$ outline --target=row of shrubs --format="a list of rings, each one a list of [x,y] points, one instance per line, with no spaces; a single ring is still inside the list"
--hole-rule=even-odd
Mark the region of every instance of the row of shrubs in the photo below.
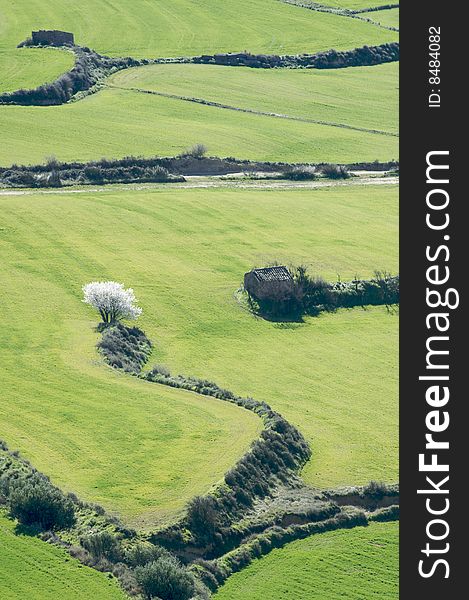
[[[148,62],[127,57],[123,58],[113,58],[100,55],[87,47],[74,46],[73,50],[75,54],[75,65],[71,70],[59,77],[53,82],[44,84],[34,89],[22,89],[12,92],[0,94],[0,104],[29,105],[44,106],[64,104],[79,92],[87,91],[105,77],[116,71],[148,63]]]
[[[318,54],[314,56],[313,60],[306,59],[303,63],[300,59],[300,65],[320,69],[330,69],[343,68],[355,66],[369,66],[398,61],[400,57],[400,50],[398,41],[377,46],[365,46],[348,51],[338,51],[333,49]]]
[[[363,13],[379,11],[392,9],[399,8],[399,4],[397,3],[394,3],[390,4],[385,4],[377,6],[365,8],[350,10],[348,11],[354,14],[359,14]]]
[[[44,164],[26,165],[20,165],[14,164],[8,167],[0,166],[0,180],[12,171],[39,174],[45,174],[55,170],[65,180],[67,171],[81,171],[86,168],[98,168],[104,170],[125,168],[129,169],[135,167],[145,168],[158,166],[165,168],[171,172],[185,174],[191,164],[208,164],[212,163],[217,166],[221,164],[227,172],[234,170],[239,171],[271,171],[275,172],[291,170],[298,168],[312,167],[324,174],[328,174],[328,170],[334,170],[339,166],[346,171],[355,170],[386,171],[399,169],[399,161],[381,162],[377,160],[370,162],[355,163],[347,165],[338,165],[327,163],[323,163],[316,165],[299,165],[277,162],[267,162],[253,161],[231,157],[223,158],[206,156],[206,148],[201,144],[196,144],[174,157],[153,157],[129,156],[118,159],[103,158],[85,163],[76,161],[72,162],[61,162],[55,156],[48,157]]]
[[[57,170],[53,168],[48,172],[35,173],[29,170],[18,169],[12,168],[4,171],[0,177],[0,183],[9,187],[46,188],[57,188],[66,185],[102,185],[114,183],[177,182],[185,181],[184,177],[170,174],[168,170],[160,166],[137,166],[110,168],[91,165],[79,169]]]
[[[302,166],[295,166],[282,171],[281,178],[294,181],[313,180],[317,179],[318,176],[322,176],[331,179],[348,179],[351,175],[349,170],[346,166],[334,164],[325,164],[317,166],[304,165]]]
[[[250,541],[216,560],[196,560],[194,569],[198,576],[210,590],[214,591],[224,583],[228,577],[246,567],[255,559],[267,554],[274,549],[282,547],[288,543],[299,539],[303,539],[312,535],[342,528],[352,528],[358,526],[368,526],[368,519],[364,512],[357,510],[339,512],[336,516],[319,522],[308,523],[303,525],[293,525],[287,528],[273,527],[267,531],[255,537]]]
[[[13,165],[9,167],[0,167],[0,185],[8,187],[59,187],[63,185],[179,181],[184,181],[184,175],[199,174],[207,175],[240,172],[281,172],[281,178],[299,181],[303,180],[314,179],[319,175],[332,179],[344,179],[350,177],[350,170],[373,170],[377,171],[398,169],[398,162],[382,163],[376,162],[351,165],[322,164],[316,165],[289,165],[284,163],[260,162],[241,160],[232,157],[226,158],[206,157],[203,145],[197,144],[173,158],[155,157],[148,158],[131,156],[120,159],[102,159],[85,163],[75,162],[60,162],[54,157],[49,157],[44,164],[28,165]]]
[[[377,46],[366,46],[347,51],[338,51],[334,49],[314,54],[290,55],[283,56],[277,55],[258,55],[247,52],[239,53],[227,53],[194,57],[191,62],[206,64],[216,64],[230,66],[246,66],[254,68],[297,68],[301,67],[308,68],[329,69],[342,68],[354,66],[368,66],[390,62],[398,61],[400,54],[398,41]]]
[[[393,276],[385,271],[375,271],[374,279],[368,280],[355,279],[349,282],[338,281],[334,283],[329,283],[321,277],[308,274],[308,268],[304,266],[290,267],[292,282],[290,287],[281,287],[272,282],[268,289],[264,286],[262,298],[249,294],[249,302],[252,310],[267,318],[277,319],[284,318],[299,320],[305,315],[316,315],[323,311],[333,311],[339,308],[351,308],[356,306],[379,305],[391,306],[399,303],[399,275]]]

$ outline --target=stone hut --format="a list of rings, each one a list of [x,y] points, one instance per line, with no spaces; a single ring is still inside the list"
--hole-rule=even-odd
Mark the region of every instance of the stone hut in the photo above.
[[[244,288],[250,295],[259,300],[266,299],[275,299],[286,295],[293,290],[293,279],[287,267],[283,266],[273,266],[259,269],[254,269],[244,275]]]
[[[41,30],[37,31],[32,31],[32,41],[33,45],[50,45],[55,46],[70,45],[74,46],[74,37],[73,33],[66,32],[57,30]]]

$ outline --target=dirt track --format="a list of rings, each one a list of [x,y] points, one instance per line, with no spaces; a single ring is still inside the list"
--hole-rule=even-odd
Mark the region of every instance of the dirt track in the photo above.
[[[195,176],[186,177],[187,181],[182,183],[158,183],[136,184],[112,184],[101,186],[74,186],[55,189],[0,189],[0,196],[11,196],[39,194],[100,193],[104,192],[149,190],[156,189],[160,190],[187,189],[227,188],[240,189],[314,189],[328,187],[359,185],[397,185],[400,179],[396,176],[374,176],[367,174],[344,180],[332,180],[322,179],[310,181],[298,181],[263,179],[249,179],[238,176],[207,177]]]

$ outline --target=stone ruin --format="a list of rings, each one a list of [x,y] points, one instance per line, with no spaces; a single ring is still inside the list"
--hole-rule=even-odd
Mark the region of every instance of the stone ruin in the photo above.
[[[37,31],[32,31],[32,45],[49,45],[56,46],[69,45],[74,46],[74,37],[73,33],[66,32],[58,30],[41,30]]]

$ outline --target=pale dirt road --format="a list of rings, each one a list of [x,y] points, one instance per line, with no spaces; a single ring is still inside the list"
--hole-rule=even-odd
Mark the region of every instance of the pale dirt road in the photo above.
[[[310,181],[299,181],[260,179],[249,179],[236,175],[216,177],[186,176],[187,182],[177,183],[116,184],[112,184],[101,186],[74,186],[55,189],[0,189],[0,196],[7,196],[63,194],[100,193],[123,191],[163,190],[186,189],[214,189],[219,188],[276,190],[283,189],[315,189],[327,187],[366,185],[395,185],[399,183],[399,176],[386,176],[367,173],[345,180],[335,180],[321,179]]]

